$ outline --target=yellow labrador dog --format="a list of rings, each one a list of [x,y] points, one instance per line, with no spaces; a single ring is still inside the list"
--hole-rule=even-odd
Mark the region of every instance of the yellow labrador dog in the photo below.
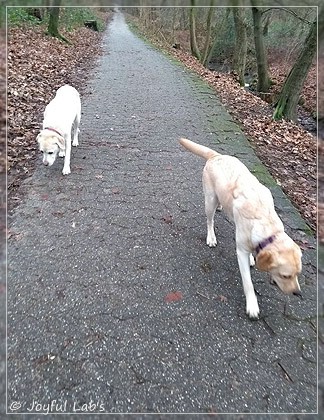
[[[203,171],[203,186],[205,198],[205,208],[207,219],[207,244],[211,247],[216,246],[217,242],[214,230],[214,216],[216,208],[223,208],[230,219],[235,222],[236,234],[236,252],[246,300],[246,312],[250,318],[259,318],[259,307],[251,279],[250,266],[256,264],[257,268],[270,273],[273,282],[285,293],[291,293],[301,296],[297,275],[301,272],[301,251],[299,247],[284,231],[284,227],[274,208],[273,198],[269,189],[262,185],[243,163],[233,156],[219,154],[211,149],[193,142],[187,139],[181,138],[179,143],[193,153],[206,159],[207,161]]]
[[[56,159],[57,155],[64,157],[63,175],[70,174],[71,142],[74,147],[78,145],[79,126],[81,117],[81,106],[80,95],[76,89],[68,85],[64,85],[58,89],[54,98],[46,107],[44,112],[43,129],[37,137],[40,150],[43,154],[43,164],[50,167]],[[73,139],[73,143],[71,137],[73,128],[74,128]]]

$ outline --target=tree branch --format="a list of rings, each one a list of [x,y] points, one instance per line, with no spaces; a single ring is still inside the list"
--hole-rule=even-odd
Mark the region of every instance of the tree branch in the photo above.
[[[265,10],[262,10],[261,12],[262,16],[263,14],[272,10],[277,9],[283,10],[288,13],[292,14],[294,16],[298,19],[309,25],[310,25],[313,23],[303,18],[297,14],[293,11],[289,9],[280,7],[271,7]]]

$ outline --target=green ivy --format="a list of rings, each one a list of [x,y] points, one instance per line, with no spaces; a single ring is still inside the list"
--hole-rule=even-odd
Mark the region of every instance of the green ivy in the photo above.
[[[98,24],[99,31],[103,31],[105,26],[103,21],[97,17],[95,13],[95,9],[91,8],[71,7],[62,7],[60,15],[60,25],[64,27],[68,32],[78,27],[83,26],[85,21],[90,20],[96,20]]]
[[[59,27],[64,28],[69,32],[79,27],[84,26],[84,22],[88,20],[96,20],[99,32],[105,30],[105,22],[96,15],[96,9],[87,7],[61,7],[60,12]],[[28,7],[7,7],[7,21],[9,27],[27,25],[25,24],[36,25],[42,24],[44,25],[48,25],[48,12],[44,13],[44,17],[42,21],[33,16],[28,13]]]
[[[37,25],[41,23],[41,21],[28,13],[26,8],[20,7],[11,7],[7,8],[7,18],[8,26],[12,27],[13,26],[20,26],[26,24]]]

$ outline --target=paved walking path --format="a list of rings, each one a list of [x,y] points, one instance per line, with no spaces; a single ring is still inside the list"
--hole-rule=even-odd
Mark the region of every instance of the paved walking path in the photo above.
[[[22,185],[27,197],[9,218],[12,235],[8,244],[8,410],[19,412],[46,412],[48,403],[50,412],[78,412],[82,409],[93,412],[156,413],[314,412],[317,408],[316,369],[316,250],[306,246],[301,282],[304,300],[285,296],[269,284],[267,276],[254,270],[252,274],[261,310],[261,319],[253,322],[246,317],[244,297],[235,253],[234,228],[221,212],[216,214],[216,221],[219,246],[210,250],[205,243],[206,231],[201,178],[204,161],[179,147],[178,138],[183,136],[240,158],[272,188],[279,213],[293,238],[315,247],[314,240],[302,232],[306,226],[279,188],[270,179],[241,132],[210,88],[185,69],[146,44],[129,31],[121,14],[117,12],[104,37],[104,55],[100,58],[82,101],[83,107],[79,147],[72,150],[71,175],[61,176],[63,161],[57,161],[50,169],[39,164],[34,175]]]

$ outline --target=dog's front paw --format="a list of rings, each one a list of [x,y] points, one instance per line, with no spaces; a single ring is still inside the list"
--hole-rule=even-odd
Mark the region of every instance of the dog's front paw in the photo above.
[[[59,153],[59,157],[64,157],[65,156],[65,152],[60,150]]]
[[[69,167],[64,167],[62,171],[63,176],[64,175],[67,175],[71,173],[71,171]]]
[[[260,311],[259,312],[259,307],[256,296],[250,296],[250,298],[246,300],[246,312],[250,319],[258,319]]]
[[[255,266],[255,260],[252,254],[250,254],[249,258],[250,266],[253,267]]]
[[[73,140],[72,145],[73,146],[78,146],[79,145],[78,140]]]
[[[211,235],[213,234],[208,234],[207,237],[206,242],[209,247],[216,247],[217,243],[217,240],[215,234]]]

